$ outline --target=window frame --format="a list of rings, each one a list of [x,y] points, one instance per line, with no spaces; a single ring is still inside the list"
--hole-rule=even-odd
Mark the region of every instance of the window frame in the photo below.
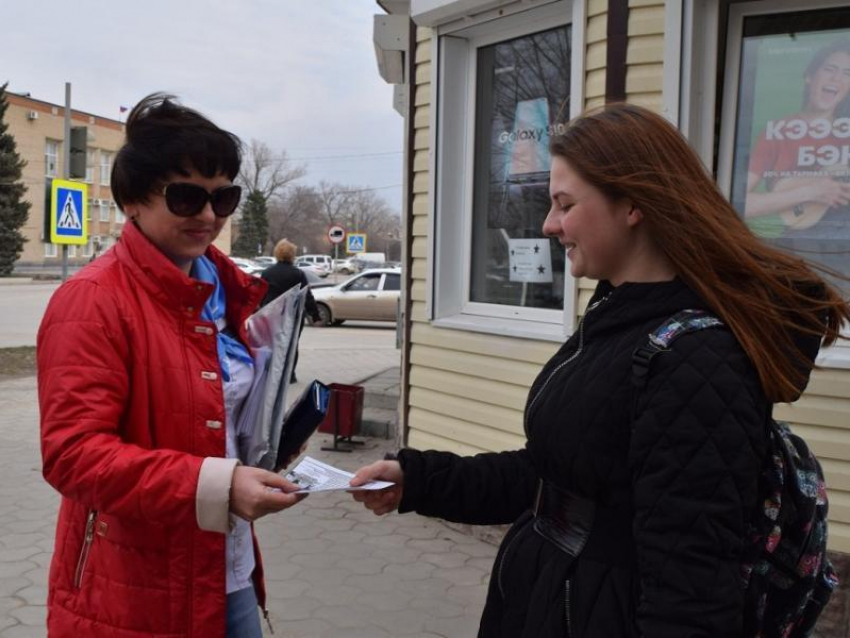
[[[58,257],[58,250],[57,245],[50,242],[43,242],[44,250],[44,257],[47,259],[53,259]]]
[[[578,115],[584,102],[584,75],[585,3],[581,1],[559,0],[545,5],[529,7],[504,17],[454,23],[434,30],[432,37],[432,86],[438,89],[431,106],[431,158],[429,190],[432,204],[432,224],[428,255],[429,270],[426,276],[426,314],[435,326],[543,340],[560,341],[574,330],[578,284],[569,273],[569,260],[565,263],[563,311],[469,301],[472,254],[474,156],[477,53],[479,48],[558,27],[569,26],[571,41],[571,76],[569,118]]]
[[[401,289],[401,273],[384,273],[384,277],[381,283],[381,291],[391,292],[400,291]],[[387,283],[389,282],[391,277],[396,278],[398,284],[398,288],[392,288],[390,289],[386,288]]]
[[[364,272],[349,280],[340,290],[344,292],[380,292],[382,289],[385,273]],[[359,289],[352,290],[352,286],[359,281],[367,278],[370,279],[377,279],[377,286],[373,289]]]
[[[98,207],[99,210],[98,215],[98,221],[108,223],[111,221],[110,207],[108,201],[104,200],[99,200]],[[105,216],[103,215],[105,210]]]
[[[102,150],[100,152],[100,184],[106,186],[111,186],[111,172],[113,159],[113,153]]]
[[[677,64],[678,83],[665,77],[664,110],[699,154],[724,196],[730,196],[734,142],[737,125],[736,117],[744,20],[748,17],[847,7],[846,0],[808,0],[807,6],[801,7],[799,0],[752,0],[744,2],[733,2],[729,5],[727,23],[721,25],[719,5],[713,0],[668,0],[664,28],[671,31],[669,39],[665,37],[665,61],[677,51],[681,53],[681,65]],[[839,341],[831,347],[821,349],[816,362],[820,366],[837,369],[850,369],[850,342]],[[717,107],[717,92],[721,87],[716,81],[720,54],[719,39],[725,28],[724,74],[722,78],[722,103]],[[720,114],[720,125],[717,134],[717,156],[714,155],[715,135],[715,116]],[[850,326],[845,326],[841,332],[850,338]]]
[[[59,171],[59,157],[61,153],[61,141],[50,138],[45,138],[45,177],[58,177]],[[55,155],[48,152],[50,144],[55,145]],[[51,163],[49,158],[53,158],[53,171],[50,170]]]
[[[86,154],[86,166],[85,183],[90,184],[94,184],[94,162],[96,149],[93,147],[87,147]]]

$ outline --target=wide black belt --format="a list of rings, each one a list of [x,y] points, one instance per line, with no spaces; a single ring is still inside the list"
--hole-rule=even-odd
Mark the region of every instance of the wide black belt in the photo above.
[[[570,491],[559,488],[549,482],[540,480],[533,510],[535,518],[533,528],[541,535],[571,556],[576,557],[581,553],[592,531],[596,510],[595,503]]]

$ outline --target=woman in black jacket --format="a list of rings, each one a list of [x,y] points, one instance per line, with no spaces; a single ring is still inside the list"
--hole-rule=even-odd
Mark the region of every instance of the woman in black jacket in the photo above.
[[[741,584],[741,559],[747,525],[759,506],[757,489],[773,402],[795,401],[805,387],[822,337],[831,345],[850,310],[842,298],[804,263],[757,240],[724,198],[678,131],[659,116],[636,106],[612,105],[577,120],[551,146],[550,209],[542,230],[565,246],[573,275],[600,281],[577,330],[545,366],[531,388],[524,416],[527,444],[523,450],[462,457],[447,452],[402,450],[396,459],[361,468],[352,484],[378,478],[395,481],[397,486],[382,493],[355,492],[355,498],[379,514],[399,509],[471,524],[513,523],[496,558],[479,633],[481,637],[677,638],[742,636],[745,597]],[[645,386],[638,392],[633,385],[633,353],[654,329],[684,309],[703,309],[720,318],[728,329],[701,330],[683,336],[653,360]]]
[[[296,245],[286,239],[282,239],[276,243],[273,253],[277,263],[261,272],[261,276],[269,285],[267,292],[260,305],[261,308],[294,286],[307,287],[309,283],[304,272],[293,264],[296,252]],[[305,301],[305,314],[309,316],[314,323],[320,320],[317,303],[308,288]],[[297,382],[295,370],[298,362],[298,350],[296,344],[296,352],[290,379],[291,384]],[[303,326],[303,319],[299,332],[300,340],[300,330]]]

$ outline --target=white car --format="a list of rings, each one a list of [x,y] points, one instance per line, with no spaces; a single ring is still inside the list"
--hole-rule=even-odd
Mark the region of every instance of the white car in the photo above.
[[[230,258],[238,268],[247,274],[257,276],[266,268],[249,259],[238,257],[230,257]]]
[[[337,259],[333,260],[333,271],[349,275],[357,273],[359,270],[355,256],[343,259]]]
[[[270,256],[259,256],[252,259],[252,261],[256,263],[260,266],[264,268],[271,266],[276,264],[277,262],[275,258]]]
[[[400,296],[401,268],[367,270],[338,285],[312,290],[321,319],[320,323],[325,326],[338,325],[347,320],[396,321]]]
[[[329,255],[315,254],[309,254],[297,257],[294,263],[295,266],[302,267],[307,266],[312,267],[321,277],[326,277],[330,274],[332,267],[332,261]]]

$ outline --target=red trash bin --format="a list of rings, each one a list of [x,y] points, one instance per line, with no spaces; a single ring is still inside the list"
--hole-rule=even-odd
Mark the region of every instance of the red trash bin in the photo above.
[[[362,416],[363,408],[364,390],[363,386],[332,383],[328,386],[331,390],[330,399],[326,416],[320,424],[318,430],[324,433],[334,434],[338,438],[350,438],[359,432]]]

